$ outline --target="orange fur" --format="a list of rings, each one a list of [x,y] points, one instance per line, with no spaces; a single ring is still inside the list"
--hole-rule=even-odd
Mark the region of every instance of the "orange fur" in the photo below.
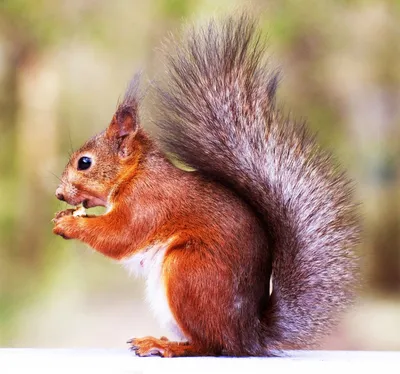
[[[239,316],[230,330],[219,327],[232,322],[228,319],[236,318],[226,314],[226,307],[233,305],[236,295],[235,282],[241,284],[240,276],[251,276],[250,269],[243,268],[242,264],[258,258],[257,271],[262,271],[263,275],[255,288],[253,310],[247,311],[249,318],[261,319],[261,308],[257,307],[268,293],[268,274],[271,270],[269,257],[265,252],[266,241],[264,230],[249,206],[224,187],[203,177],[200,173],[182,171],[171,164],[140,128],[125,139],[132,151],[127,159],[119,160],[112,157],[105,159],[103,153],[110,140],[116,142],[115,115],[108,129],[90,141],[74,154],[63,175],[63,183],[59,188],[65,200],[74,204],[80,203],[79,196],[70,197],[67,193],[69,180],[73,180],[74,186],[87,199],[87,174],[73,169],[77,159],[88,152],[101,160],[102,166],[91,172],[91,181],[104,181],[103,171],[110,162],[122,165],[109,184],[97,189],[107,193],[96,197],[106,201],[107,212],[100,216],[78,217],[72,216],[72,210],[56,214],[54,233],[68,239],[78,239],[103,254],[116,260],[127,259],[157,243],[170,242],[164,258],[162,278],[171,312],[184,336],[191,342],[190,354],[207,352],[218,354],[227,348],[236,354],[240,354],[240,347],[226,347],[226,340],[240,340],[243,334]],[[168,354],[173,356],[190,353],[187,345],[184,350],[180,344],[169,344]],[[214,313],[204,314],[198,312],[213,304]],[[146,347],[150,349],[148,340]]]

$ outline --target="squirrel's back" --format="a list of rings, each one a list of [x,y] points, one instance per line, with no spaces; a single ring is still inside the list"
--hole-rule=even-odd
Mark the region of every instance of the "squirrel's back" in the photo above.
[[[311,346],[334,326],[339,316],[353,300],[358,267],[354,249],[359,237],[358,221],[349,180],[336,165],[329,154],[321,150],[304,126],[281,114],[274,102],[279,77],[262,62],[264,48],[254,22],[247,15],[236,18],[229,18],[220,24],[213,22],[203,29],[191,29],[184,42],[177,42],[173,53],[167,53],[167,81],[158,89],[161,115],[157,121],[159,143],[165,151],[176,154],[184,162],[233,190],[252,207],[263,220],[273,258],[273,291],[263,320],[266,349],[271,349],[286,346],[305,348]]]

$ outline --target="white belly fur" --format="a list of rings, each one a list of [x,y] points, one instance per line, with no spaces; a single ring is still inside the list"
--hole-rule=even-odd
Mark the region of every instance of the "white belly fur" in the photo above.
[[[184,338],[176,322],[170,309],[166,295],[166,291],[162,276],[163,264],[164,256],[169,244],[170,243],[161,243],[145,248],[138,253],[128,258],[121,261],[123,265],[127,268],[129,272],[139,276],[143,276],[146,280],[146,298],[154,314],[161,326],[169,329],[174,334],[176,338],[180,339]]]

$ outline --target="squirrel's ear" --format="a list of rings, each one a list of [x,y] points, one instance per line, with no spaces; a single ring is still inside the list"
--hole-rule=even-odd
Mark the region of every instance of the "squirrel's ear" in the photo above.
[[[118,152],[123,157],[127,157],[131,152],[129,145],[129,139],[136,135],[139,128],[139,118],[138,114],[139,106],[139,94],[138,96],[139,79],[140,75],[136,74],[129,84],[123,99],[114,115],[110,124],[106,131],[106,136],[118,145]]]
[[[107,135],[112,138],[122,138],[128,136],[126,135],[135,134],[138,128],[138,120],[136,115],[136,111],[132,108],[127,108],[121,107],[123,108],[119,108],[113,117],[111,122],[107,130]]]
[[[120,107],[114,115],[110,124],[106,131],[106,136],[118,145],[118,152],[121,157],[125,158],[129,156],[131,152],[129,139],[131,139],[136,133],[139,127],[138,120],[135,109],[130,107]]]

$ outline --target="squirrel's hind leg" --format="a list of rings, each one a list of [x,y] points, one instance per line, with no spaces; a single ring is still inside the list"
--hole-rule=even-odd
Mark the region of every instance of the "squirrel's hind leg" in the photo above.
[[[135,338],[128,341],[129,344],[131,344],[131,350],[134,351],[137,356],[143,357],[154,356],[169,357],[192,356],[203,356],[207,354],[188,342],[173,342],[162,336],[160,339],[148,336],[143,338]]]

